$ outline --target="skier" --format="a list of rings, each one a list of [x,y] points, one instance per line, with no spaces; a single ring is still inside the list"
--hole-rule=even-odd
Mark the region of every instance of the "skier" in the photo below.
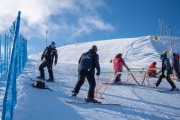
[[[177,77],[177,81],[179,82],[180,81],[180,77],[179,64],[179,59],[176,53],[173,53],[172,62],[172,66],[174,70]]]
[[[156,64],[158,63],[154,62],[152,63],[147,67],[151,69],[149,70],[148,71],[148,76],[151,77],[156,77],[157,71],[155,70],[156,66]],[[154,68],[154,69],[153,70],[153,68]]]
[[[114,84],[120,84],[121,82],[121,74],[116,74],[116,72],[122,72],[123,70],[123,66],[127,68],[128,72],[129,70],[129,69],[125,62],[124,61],[122,57],[122,54],[120,53],[116,55],[114,60],[113,61],[113,66],[115,73],[116,77],[114,81]]]
[[[162,73],[159,77],[157,82],[156,83],[156,87],[158,87],[164,77],[166,78],[166,79],[170,84],[172,88],[170,91],[172,91],[177,90],[176,86],[172,80],[171,81],[170,75],[172,71],[171,72],[171,67],[169,59],[167,57],[168,51],[166,52],[164,52],[164,54],[160,56],[160,58],[162,61],[162,70],[161,68]]]
[[[95,67],[97,71],[96,75],[99,76],[100,74],[99,56],[96,52],[97,52],[97,46],[95,45],[93,45],[91,49],[89,51],[82,54],[79,60],[78,69],[78,80],[74,89],[72,92],[72,96],[76,97],[77,93],[78,94],[81,87],[84,83],[85,82],[85,78],[86,78],[89,84],[89,89],[86,101],[88,102],[99,103],[101,103],[95,99],[94,98],[94,93],[96,84],[94,76],[95,72]]]
[[[40,76],[37,77],[37,78],[45,80],[44,67],[47,67],[48,68],[49,78],[47,81],[48,82],[54,82],[54,79],[52,67],[54,58],[55,57],[54,65],[58,64],[57,63],[58,58],[58,54],[56,49],[55,44],[53,41],[50,46],[49,44],[48,48],[47,46],[43,53],[41,58],[42,64],[39,66]],[[45,57],[45,61],[44,59]]]

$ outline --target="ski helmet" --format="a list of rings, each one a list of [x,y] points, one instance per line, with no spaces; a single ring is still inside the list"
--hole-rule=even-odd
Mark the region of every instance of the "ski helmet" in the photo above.
[[[97,47],[98,46],[94,45],[93,44],[92,49],[96,51],[94,52],[97,52]]]

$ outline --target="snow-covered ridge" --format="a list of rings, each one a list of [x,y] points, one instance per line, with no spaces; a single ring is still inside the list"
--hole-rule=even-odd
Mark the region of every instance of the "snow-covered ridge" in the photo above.
[[[162,40],[154,40],[153,36],[141,36],[143,37],[131,38],[112,39],[110,40],[92,41],[90,42],[80,43],[76,45],[75,44],[59,47],[57,48],[58,52],[59,58],[58,62],[62,62],[77,63],[78,60],[82,53],[88,51],[92,46],[93,45],[97,45],[98,49],[99,59],[100,57],[100,63],[109,63],[109,61],[113,59],[115,55],[119,53],[123,53],[123,58],[124,58],[126,62],[130,64],[130,66],[146,66],[153,61],[160,61],[159,59],[159,55],[165,50],[169,50],[170,52],[170,39],[172,39],[173,45],[172,43],[173,50],[172,52],[180,53],[180,51],[178,48],[180,45],[180,38],[178,37],[171,37],[173,38],[166,37],[162,37]],[[29,58],[38,59],[40,59],[39,56],[42,53],[34,55],[30,55]]]

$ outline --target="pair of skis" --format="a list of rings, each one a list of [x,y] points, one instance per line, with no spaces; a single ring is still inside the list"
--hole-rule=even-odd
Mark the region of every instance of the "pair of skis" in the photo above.
[[[84,101],[78,101],[68,100],[64,100],[65,103],[72,104],[82,104],[95,105],[106,105],[119,106],[123,104],[121,103],[107,103],[97,102],[99,101],[95,102],[87,102],[87,98],[84,98]]]
[[[83,101],[85,102],[72,101],[65,100],[66,103],[71,104],[82,104],[95,105],[105,105],[109,106],[107,105],[114,106],[121,106],[123,104],[119,103],[95,103],[89,102]]]

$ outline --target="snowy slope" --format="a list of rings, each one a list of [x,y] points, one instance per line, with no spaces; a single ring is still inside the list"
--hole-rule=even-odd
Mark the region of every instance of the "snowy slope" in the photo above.
[[[153,60],[157,60],[157,58],[159,55],[154,49],[151,43],[151,41],[153,41],[150,36],[146,36],[144,37],[134,38],[116,39],[102,41],[98,41],[83,43],[77,44],[77,46],[73,44],[73,45],[64,46],[59,48],[58,47],[59,57],[59,62],[66,62],[73,63],[77,63],[78,60],[82,53],[88,51],[88,49],[90,49],[92,45],[97,45],[98,49],[98,53],[100,57],[100,62],[103,63],[109,63],[110,60],[114,59],[114,56],[119,53],[123,53],[123,57],[126,61],[127,62],[131,62],[139,60],[146,63],[150,61],[151,63],[152,59],[150,58],[153,58]],[[40,59],[39,56],[40,54],[36,55],[32,55],[29,57]]]
[[[82,87],[80,92],[76,98],[70,98],[71,91],[75,85],[77,81],[77,62],[81,54],[91,48],[92,45],[97,45],[100,58],[101,71],[102,71],[101,75],[99,79],[99,85],[105,80],[110,79],[110,74],[104,73],[102,72],[108,71],[112,71],[112,64],[108,62],[118,53],[121,52],[128,66],[132,67],[136,66],[143,67],[147,67],[151,62],[156,61],[158,62],[158,66],[160,67],[159,55],[161,54],[163,50],[168,48],[169,45],[168,38],[164,39],[164,41],[154,41],[151,36],[145,36],[143,37],[134,38],[118,39],[81,43],[77,45],[71,45],[65,46],[58,48],[59,59],[57,66],[54,66],[54,74],[56,81],[55,83],[45,83],[55,91],[43,90],[32,88],[31,85],[32,81],[29,79],[37,77],[39,73],[38,68],[40,64],[40,58],[41,54],[33,55],[29,56],[29,61],[28,61],[24,70],[18,78],[17,82],[18,96],[18,102],[16,108],[14,112],[14,120],[61,120],[59,119],[68,120],[72,119],[79,120],[84,119],[91,120],[95,119],[100,120],[102,119],[107,120],[120,120],[118,119],[126,120],[133,119],[131,120],[148,119],[157,119],[164,120],[173,119],[178,120],[180,117],[179,113],[180,111],[180,105],[179,101],[180,97],[180,93],[176,92],[172,93],[163,93],[157,92],[155,88],[141,87],[137,85],[126,86],[120,85],[122,86],[110,86],[103,96],[105,99],[97,99],[104,103],[122,103],[122,106],[110,106],[88,105],[72,105],[64,103],[64,100],[68,100],[83,101],[84,97],[86,97],[88,89],[88,83],[86,82]],[[180,44],[179,42],[180,38],[173,38],[173,42],[177,44],[173,44],[174,50],[180,53],[180,49],[178,47]],[[170,89],[170,86],[164,79],[158,89]],[[156,82],[158,78],[151,78],[150,81],[151,85],[154,86],[154,82]],[[127,74],[122,74],[122,81],[125,81],[127,78]],[[180,83],[175,81],[175,83],[180,89]],[[105,86],[98,92],[101,94]],[[138,81],[142,81],[139,78]]]
[[[123,53],[123,58],[124,58],[126,62],[130,64],[130,66],[138,66],[145,67],[151,63],[153,61],[159,61],[160,63],[159,57],[165,49],[170,51],[169,45],[170,47],[169,37],[165,37],[161,38],[164,40],[157,40],[155,41],[152,36],[144,36],[142,37],[134,38],[114,39],[101,41],[97,41],[82,43],[77,44],[69,45],[58,48],[59,58],[59,62],[72,63],[77,63],[78,60],[82,53],[88,51],[88,49],[90,49],[92,45],[97,45],[98,49],[98,53],[100,57],[100,63],[109,63],[110,60],[114,59],[114,56],[119,53]],[[174,40],[173,41],[173,48],[174,48],[172,52],[175,52],[180,53],[179,44],[180,46],[180,38],[175,37],[170,39]],[[40,61],[40,55],[42,54],[37,54],[35,55],[30,55],[30,58],[39,59]]]

